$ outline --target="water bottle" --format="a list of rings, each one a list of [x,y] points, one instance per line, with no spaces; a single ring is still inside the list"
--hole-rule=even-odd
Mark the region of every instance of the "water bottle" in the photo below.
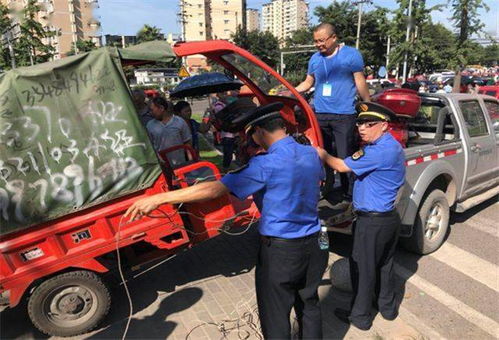
[[[319,232],[319,236],[318,240],[319,246],[321,250],[328,250],[329,248],[329,239],[327,229],[327,227],[321,227],[321,231]]]

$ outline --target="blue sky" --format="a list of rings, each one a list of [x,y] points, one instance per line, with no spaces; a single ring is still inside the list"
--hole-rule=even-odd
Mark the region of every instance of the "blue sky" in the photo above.
[[[100,0],[97,14],[101,21],[103,34],[134,35],[145,24],[153,25],[162,29],[163,33],[180,33],[180,29],[177,16],[178,8],[178,0]],[[499,35],[499,0],[484,0],[490,8],[489,12],[481,12],[482,19],[486,26],[486,30],[495,35]],[[433,12],[432,17],[434,22],[440,22],[451,28],[449,18],[451,16],[450,8],[447,8],[441,12]],[[316,18],[313,17],[313,9],[317,6],[326,6],[332,2],[332,0],[309,0],[310,8],[310,12],[312,23],[316,23]],[[396,7],[396,0],[373,0],[374,4],[367,7],[371,9],[375,5],[392,9]],[[261,9],[261,5],[271,0],[247,0],[247,7]],[[427,0],[428,7],[437,4],[447,4],[447,0]]]

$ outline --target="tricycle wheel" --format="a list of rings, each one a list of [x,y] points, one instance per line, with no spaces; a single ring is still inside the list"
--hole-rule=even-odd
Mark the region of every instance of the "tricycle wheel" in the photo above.
[[[50,278],[37,287],[29,299],[28,310],[31,321],[43,333],[56,336],[73,336],[85,333],[95,328],[108,312],[111,301],[109,292],[107,287],[95,273],[87,271],[73,271]]]
[[[413,228],[413,232],[411,237],[407,239],[402,239],[402,243],[407,250],[423,255],[431,253],[438,249],[442,245],[448,228],[450,211],[447,199],[443,191],[434,188],[425,198],[419,209]]]

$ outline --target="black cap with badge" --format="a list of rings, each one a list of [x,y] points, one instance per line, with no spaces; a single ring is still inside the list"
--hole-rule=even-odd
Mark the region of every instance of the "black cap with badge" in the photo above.
[[[233,125],[239,127],[239,130],[244,130],[247,135],[251,135],[254,129],[254,127],[268,120],[280,117],[282,117],[279,111],[284,107],[283,103],[279,102],[273,103],[258,107],[257,108],[242,115],[233,120]]]
[[[356,105],[356,109],[358,113],[357,120],[358,122],[373,121],[391,121],[396,120],[397,116],[393,111],[382,105],[376,103],[368,102],[361,102]]]

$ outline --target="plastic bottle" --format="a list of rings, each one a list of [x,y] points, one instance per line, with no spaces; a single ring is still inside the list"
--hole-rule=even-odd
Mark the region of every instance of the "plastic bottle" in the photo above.
[[[329,248],[329,239],[327,229],[327,227],[321,227],[321,231],[319,233],[318,241],[320,249],[323,250],[328,250]]]

